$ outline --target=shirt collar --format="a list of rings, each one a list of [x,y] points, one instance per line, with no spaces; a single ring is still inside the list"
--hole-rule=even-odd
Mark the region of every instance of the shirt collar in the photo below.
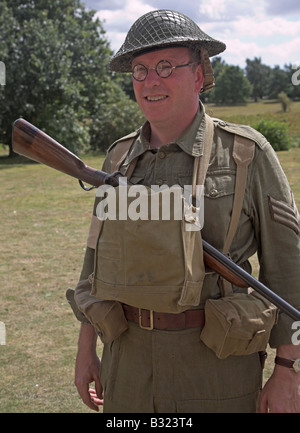
[[[179,138],[174,141],[182,150],[193,157],[197,157],[203,155],[204,141],[206,123],[205,118],[205,110],[203,104],[200,102],[198,111],[192,124]]]
[[[186,153],[194,157],[197,157],[203,155],[204,140],[206,123],[205,118],[205,109],[200,100],[199,102],[199,108],[195,117],[190,127],[177,139],[171,142],[168,146],[172,146],[175,144]],[[158,150],[150,145],[150,137],[151,131],[149,122],[147,120],[144,125],[140,129],[140,133],[135,142],[127,158],[128,163],[148,150]]]

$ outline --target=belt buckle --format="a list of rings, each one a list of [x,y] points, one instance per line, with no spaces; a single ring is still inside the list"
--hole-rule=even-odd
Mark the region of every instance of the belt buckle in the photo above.
[[[141,329],[149,330],[153,330],[153,310],[148,310],[150,313],[150,326],[143,326],[142,323],[142,309],[140,308],[138,309],[139,321],[139,325]]]

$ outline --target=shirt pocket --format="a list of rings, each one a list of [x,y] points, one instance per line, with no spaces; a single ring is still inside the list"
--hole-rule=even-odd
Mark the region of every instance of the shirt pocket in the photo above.
[[[183,188],[188,185],[192,185],[193,171],[191,170],[184,170],[180,169],[182,170],[178,170],[177,178],[177,182],[176,183]]]
[[[235,186],[235,171],[225,170],[224,171],[212,172],[207,173],[204,191],[204,224],[202,232],[205,240],[211,243],[218,248],[223,248],[231,218],[234,198]]]
[[[133,175],[135,176],[131,176],[130,180],[129,178],[129,183],[133,185],[142,184],[143,184],[144,176],[137,176]]]
[[[235,191],[235,172],[231,170],[223,170],[225,171],[220,171],[208,173],[207,174],[205,183],[204,194],[205,197],[211,199],[217,199],[223,197],[229,196],[233,196]]]

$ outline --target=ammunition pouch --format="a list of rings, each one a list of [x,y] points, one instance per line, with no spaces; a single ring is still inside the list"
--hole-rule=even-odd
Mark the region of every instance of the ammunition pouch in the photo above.
[[[231,355],[247,355],[265,350],[268,343],[271,330],[277,320],[278,313],[278,309],[267,300],[256,292],[249,293],[251,294],[240,293],[236,293],[216,299],[210,299],[206,301],[205,308],[205,324],[200,334],[200,338],[210,349],[214,351],[217,357],[221,359],[225,358]]]
[[[110,300],[98,300],[89,294],[91,285],[90,278],[87,280],[83,280],[79,282],[75,290],[74,296],[74,300],[81,315],[83,315],[90,324],[93,325],[96,331],[103,343],[108,343],[119,337],[129,326],[122,307],[120,303]]]
[[[120,336],[128,327],[128,323],[125,317],[124,312],[122,306],[119,302],[111,301],[99,301],[91,304],[88,308],[85,313],[86,316],[94,327],[95,328],[103,343],[108,343],[114,340]]]

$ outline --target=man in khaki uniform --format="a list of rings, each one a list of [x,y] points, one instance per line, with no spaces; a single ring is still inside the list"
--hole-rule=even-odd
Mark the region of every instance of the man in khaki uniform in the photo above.
[[[254,412],[259,411],[284,412],[300,412],[300,372],[287,367],[300,357],[300,347],[292,344],[292,320],[281,312],[271,332],[270,345],[276,347],[278,356],[272,377],[261,392],[262,367],[258,353],[231,356],[221,359],[199,339],[205,320],[203,311],[206,300],[221,298],[227,285],[222,283],[217,273],[206,273],[199,304],[180,312],[139,309],[142,305],[126,302],[114,292],[103,301],[91,290],[94,276],[95,253],[100,227],[97,221],[97,207],[100,197],[96,197],[94,212],[83,268],[75,294],[75,298],[80,311],[76,316],[82,321],[76,362],[75,383],[84,403],[96,411],[104,396],[104,412]],[[132,143],[128,152],[124,154],[120,169],[123,175],[129,176],[131,184],[152,185],[192,185],[195,158],[202,157],[205,152],[205,135],[208,121],[198,95],[214,86],[209,57],[224,51],[225,45],[202,32],[192,20],[180,13],[164,10],[147,13],[132,26],[122,47],[112,59],[111,68],[116,71],[133,72],[133,84],[137,101],[147,120],[144,126],[129,137]],[[230,124],[214,118],[212,143],[204,186],[204,226],[201,231],[204,239],[220,250],[227,250],[225,244],[231,219],[236,186],[237,166],[233,156],[234,137],[238,135],[255,143],[253,158],[248,167],[241,212],[236,230],[228,251],[235,262],[250,272],[248,259],[257,251],[260,263],[260,280],[298,309],[300,305],[299,280],[299,216],[286,178],[270,145],[263,136],[249,127]],[[103,169],[108,172],[115,171],[115,152],[127,138],[110,147]],[[96,342],[99,334],[104,344],[101,365],[96,353]],[[151,263],[150,253],[144,248],[145,261]],[[94,381],[96,390],[89,392],[89,383]],[[243,290],[234,286],[234,292]],[[96,316],[101,309],[101,317]],[[172,263],[170,250],[170,269]]]

